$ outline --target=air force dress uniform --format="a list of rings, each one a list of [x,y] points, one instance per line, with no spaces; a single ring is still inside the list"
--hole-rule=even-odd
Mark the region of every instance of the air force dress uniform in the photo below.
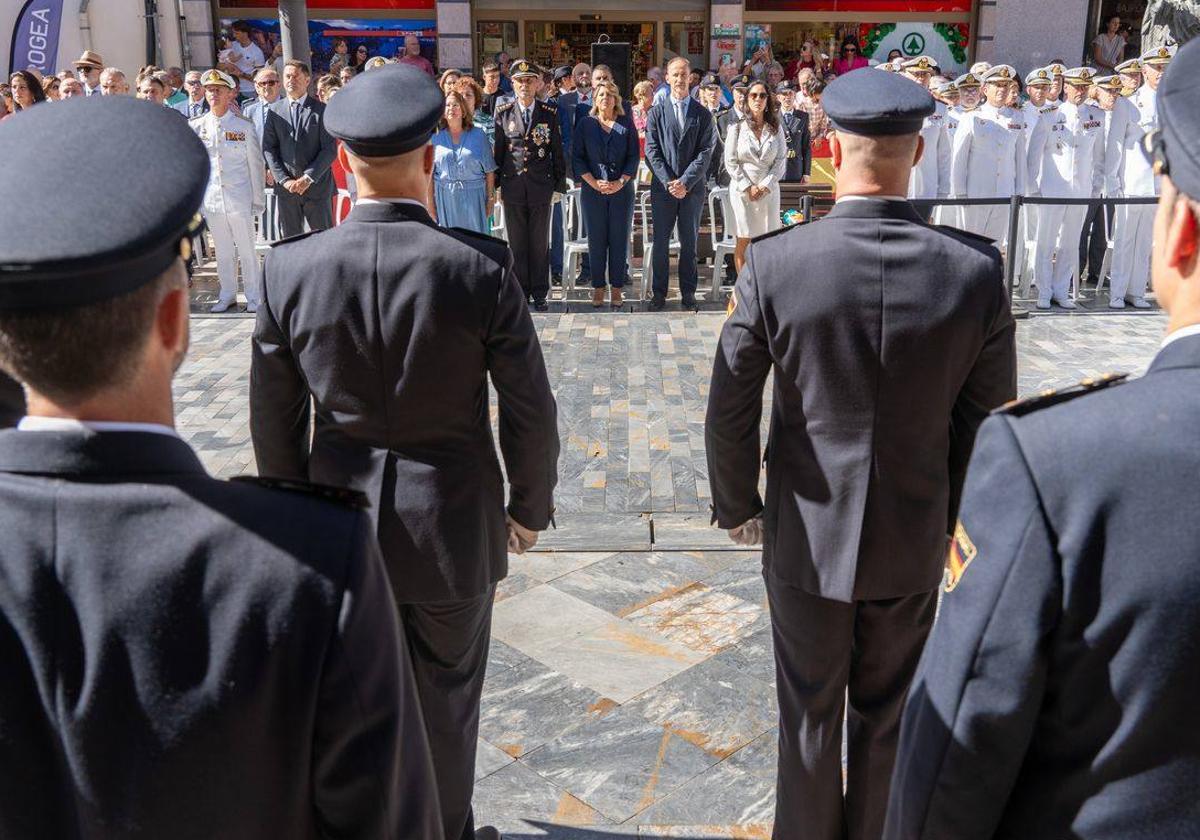
[[[0,667],[5,679],[0,696],[0,837],[94,840],[141,838],[390,837],[426,840],[440,831],[437,793],[411,665],[388,595],[386,572],[355,494],[297,485],[281,490],[259,481],[227,482],[211,479],[192,450],[166,425],[26,418],[19,428],[0,432]],[[32,112],[0,130],[0,194],[23,197],[0,205],[0,312],[79,306],[114,300],[143,287],[188,256],[208,178],[208,157],[188,126],[171,110],[128,97],[78,98]],[[69,238],[37,235],[44,219],[55,219],[74,232]],[[109,216],[101,227],[90,216],[102,205]],[[110,140],[78,155],[98,135]],[[57,161],[51,169],[38,164],[44,154]]]
[[[750,245],[719,343],[710,389],[705,431],[715,522],[728,530],[762,516],[764,573],[770,604],[778,679],[780,730],[775,839],[827,840],[877,838],[882,828],[901,705],[933,617],[945,545],[976,429],[990,410],[1015,395],[1014,326],[996,249],[971,234],[928,226],[905,198],[843,198],[824,219],[758,238]],[[864,134],[917,134],[935,106],[929,93],[910,80],[886,73],[850,73],[829,84],[823,102],[836,130]],[[769,443],[764,455],[759,442],[763,383],[774,370],[774,391]],[[850,700],[846,788],[843,796],[842,731],[847,687]],[[766,500],[758,497],[759,468],[766,462]]]
[[[264,210],[265,170],[261,148],[252,122],[229,109],[219,117],[212,111],[188,122],[208,152],[210,167],[209,181],[203,204],[203,215],[214,240],[220,286],[219,299],[213,311],[223,311],[233,305],[236,298],[239,264],[249,311],[255,311],[260,299],[261,278],[258,257],[255,248],[255,216]],[[205,86],[216,85],[236,90],[236,83],[228,74],[216,69],[205,72],[201,81]]]
[[[1028,153],[1028,182],[1030,195],[1051,198],[1089,199],[1100,197],[1104,184],[1105,113],[1097,106],[1084,102],[1076,104],[1066,100],[1054,111],[1039,119],[1032,133]],[[1072,278],[1079,268],[1079,241],[1088,209],[1086,204],[1072,205],[1044,205],[1039,208],[1034,278],[1038,285],[1038,309],[1049,309],[1052,300],[1065,308],[1076,308],[1068,293]],[[1080,67],[1065,71],[1065,83],[1072,86],[1091,85],[1094,73],[1088,68]]]
[[[1007,198],[1024,193],[1027,167],[1023,116],[1019,111],[1005,106],[998,107],[985,102],[975,110],[963,115],[954,135],[951,168],[951,195],[956,198]],[[1007,240],[1009,209],[1007,205],[964,207],[962,227],[1002,245]],[[985,72],[983,79],[984,84],[1016,84],[1015,72],[1010,65],[998,65]]]
[[[351,487],[366,494],[402,623],[412,645],[415,671],[427,722],[447,839],[474,836],[471,802],[481,695],[495,586],[507,573],[505,488],[489,423],[488,378],[498,394],[499,437],[509,488],[507,515],[531,530],[545,530],[552,515],[558,448],[556,410],[537,336],[505,242],[472,232],[439,227],[417,201],[360,199],[341,226],[276,244],[267,255],[263,300],[251,349],[251,431],[260,474]],[[354,156],[387,159],[427,145],[445,107],[437,84],[418,68],[394,63],[360,76],[329,103],[328,128]],[[405,109],[380,109],[379,102],[406,102]],[[308,436],[310,402],[315,410],[314,434]]]
[[[497,184],[505,210],[507,237],[513,252],[515,274],[526,295],[542,310],[549,291],[549,242],[551,208],[555,193],[566,193],[566,166],[557,107],[534,98],[528,109],[515,99],[496,108],[495,160],[497,167]],[[512,64],[511,75],[515,78],[539,76],[537,68],[529,62],[522,60]]]
[[[1152,197],[1159,193],[1157,179],[1140,148],[1144,137],[1158,129],[1157,93],[1146,81],[1137,91],[1127,98],[1117,98],[1111,118],[1108,142],[1110,195],[1121,198]],[[1155,210],[1153,206],[1120,205],[1116,209],[1114,227],[1114,248],[1111,270],[1110,298],[1114,303],[1128,299],[1141,309],[1148,306],[1144,299],[1149,277]],[[1142,56],[1143,63],[1163,68],[1170,63],[1175,48],[1165,46],[1148,52]]]

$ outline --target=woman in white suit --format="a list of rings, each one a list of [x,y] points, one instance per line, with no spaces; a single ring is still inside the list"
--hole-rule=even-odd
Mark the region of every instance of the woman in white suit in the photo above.
[[[744,263],[744,253],[751,239],[781,227],[780,204],[780,179],[785,175],[787,160],[787,145],[774,96],[765,82],[755,81],[747,90],[747,113],[743,120],[733,123],[728,127],[724,150],[724,163],[730,178],[729,191],[736,231],[735,266],[739,273]]]

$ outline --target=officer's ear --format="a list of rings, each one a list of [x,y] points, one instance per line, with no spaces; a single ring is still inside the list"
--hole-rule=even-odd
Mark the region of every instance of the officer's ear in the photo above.
[[[347,151],[344,144],[339,143],[337,146],[337,159],[342,168],[346,172],[352,172]]]
[[[843,152],[837,131],[835,131],[830,133],[830,143],[832,159],[832,164],[835,171],[840,171],[843,161]]]
[[[1184,278],[1195,277],[1200,256],[1200,222],[1197,218],[1198,205],[1182,194],[1178,194],[1168,224],[1164,246],[1167,265]]]
[[[923,136],[918,135],[918,140],[912,164],[915,168],[923,157],[925,149],[925,145]]]

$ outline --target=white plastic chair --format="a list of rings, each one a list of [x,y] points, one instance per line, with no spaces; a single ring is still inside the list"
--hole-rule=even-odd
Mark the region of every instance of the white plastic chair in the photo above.
[[[708,204],[711,248],[713,252],[713,270],[710,297],[710,301],[715,301],[722,289],[722,280],[725,268],[724,256],[735,253],[736,239],[732,232],[732,211],[728,188],[721,187],[711,190],[708,196]],[[719,203],[721,209],[722,233],[718,238],[715,209]]]
[[[496,201],[493,208],[491,231],[490,235],[508,241],[508,235],[505,220],[504,206],[502,202]]]
[[[569,190],[563,197],[562,204],[563,232],[563,297],[575,290],[576,270],[582,255],[588,252],[588,239],[582,235],[581,202],[581,189],[577,187]]]
[[[642,220],[643,263],[642,278],[640,289],[641,299],[646,300],[652,286],[653,258],[653,245],[651,209],[651,191],[647,190],[640,195],[638,201],[639,210]],[[678,253],[681,249],[676,226],[669,244],[669,252]]]

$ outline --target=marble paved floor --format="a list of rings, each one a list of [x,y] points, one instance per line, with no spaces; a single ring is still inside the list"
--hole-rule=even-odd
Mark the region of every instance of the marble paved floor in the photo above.
[[[719,314],[550,313],[535,317],[560,409],[561,460],[558,530],[546,533],[536,552],[511,559],[511,574],[498,591],[477,758],[476,808],[480,823],[493,822],[511,838],[582,840],[624,836],[711,838],[769,837],[773,809],[775,698],[771,639],[758,553],[737,550],[708,525],[702,422],[710,364],[723,316]],[[225,476],[254,471],[247,424],[248,316],[195,316],[192,352],[176,383],[181,431],[214,473]],[[1041,315],[1019,322],[1020,392],[1027,393],[1109,370],[1142,373],[1158,345],[1164,319],[1159,314]]]

